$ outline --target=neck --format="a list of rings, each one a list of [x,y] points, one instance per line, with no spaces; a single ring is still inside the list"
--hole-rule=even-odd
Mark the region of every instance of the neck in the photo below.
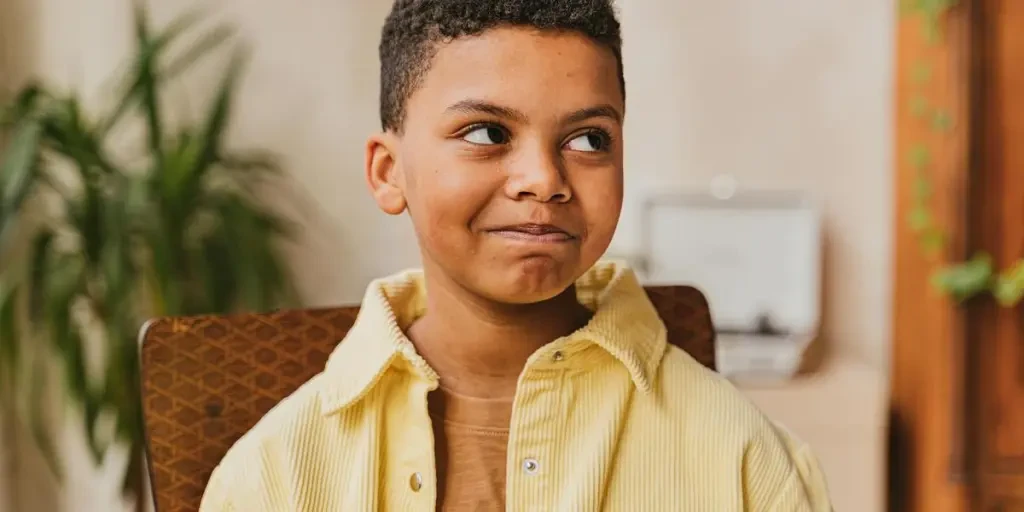
[[[571,287],[552,299],[538,303],[522,305],[501,304],[476,296],[455,283],[426,271],[426,313],[409,327],[407,333],[419,353],[438,374],[444,388],[465,395],[489,398],[505,398],[514,396],[518,377],[530,356],[539,348],[582,327],[589,319],[591,312],[577,302],[575,288]]]

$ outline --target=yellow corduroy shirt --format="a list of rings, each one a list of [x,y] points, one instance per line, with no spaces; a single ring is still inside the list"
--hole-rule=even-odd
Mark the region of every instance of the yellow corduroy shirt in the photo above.
[[[666,329],[633,273],[622,265],[602,262],[577,282],[579,301],[596,312],[587,326],[536,351],[521,372],[514,401],[508,448],[506,511],[813,511],[831,510],[822,473],[808,448],[764,416],[722,377],[708,370],[679,349],[666,343]],[[319,511],[434,511],[436,499],[434,445],[426,394],[438,387],[438,376],[416,352],[402,330],[424,311],[423,275],[412,271],[371,283],[353,328],[332,354],[324,370],[272,410],[230,450],[212,476],[201,505],[201,512]]]

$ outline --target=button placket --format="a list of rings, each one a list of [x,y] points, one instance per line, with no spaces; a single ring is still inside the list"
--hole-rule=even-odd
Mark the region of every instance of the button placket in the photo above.
[[[413,414],[400,423],[405,446],[417,448],[402,451],[401,461],[396,461],[393,483],[405,487],[400,490],[406,495],[405,507],[409,510],[427,510],[436,501],[436,491],[435,487],[436,475],[432,472],[435,459],[432,421],[429,415],[426,395],[436,386],[428,379],[412,376],[408,396]]]
[[[565,361],[567,352],[560,348],[548,353],[538,362],[536,368],[527,368],[521,378],[513,407],[512,422],[513,426],[509,440],[506,499],[508,510],[542,510],[550,508],[549,497],[550,487],[556,483],[550,479],[557,476],[547,469],[558,452],[556,442],[561,432],[562,390],[564,383],[564,372],[551,372],[551,363]]]

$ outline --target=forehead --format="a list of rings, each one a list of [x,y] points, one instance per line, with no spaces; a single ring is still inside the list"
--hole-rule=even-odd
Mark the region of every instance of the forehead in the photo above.
[[[612,51],[581,34],[569,31],[544,31],[528,28],[503,27],[488,30],[476,36],[460,38],[440,45],[418,89],[409,100],[407,109],[425,113],[439,113],[451,105],[469,98],[489,101],[520,110],[528,114],[556,114],[600,104],[610,104],[622,112],[623,102],[618,73],[618,64]]]

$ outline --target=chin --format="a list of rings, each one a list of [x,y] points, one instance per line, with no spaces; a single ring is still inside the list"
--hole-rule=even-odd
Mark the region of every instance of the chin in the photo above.
[[[568,289],[568,285],[564,287],[541,291],[524,291],[520,293],[514,292],[510,293],[506,291],[488,297],[497,303],[515,305],[528,305],[541,303],[553,299]]]
[[[572,286],[583,270],[576,272],[575,265],[553,265],[542,262],[527,262],[521,265],[512,265],[502,271],[484,274],[479,282],[485,290],[483,295],[499,303],[524,305],[543,302],[556,297]]]

